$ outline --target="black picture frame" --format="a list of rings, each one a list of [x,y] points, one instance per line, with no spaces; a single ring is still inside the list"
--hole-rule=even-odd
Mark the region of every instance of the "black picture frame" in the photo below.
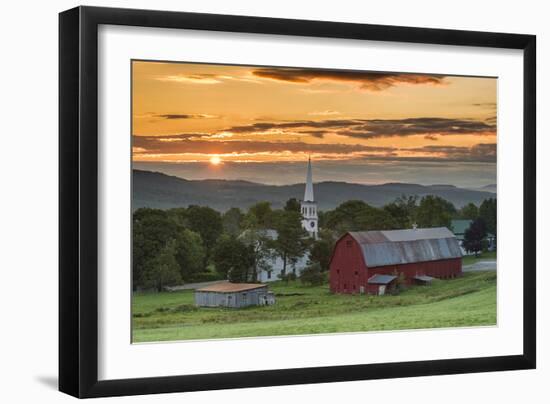
[[[84,7],[78,7],[59,14],[59,287],[59,391],[81,398],[298,384],[511,370],[536,368],[536,195],[535,129],[536,115],[536,37],[532,35],[463,31],[301,20],[143,10]],[[414,43],[518,49],[523,51],[524,67],[523,111],[524,167],[523,292],[523,351],[522,355],[325,367],[304,368],[98,381],[98,162],[98,28],[99,24],[235,32]]]

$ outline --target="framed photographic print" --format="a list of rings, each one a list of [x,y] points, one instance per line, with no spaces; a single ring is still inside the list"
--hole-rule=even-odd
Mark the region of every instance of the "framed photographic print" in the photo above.
[[[525,35],[188,13],[80,7],[60,13],[60,390],[78,398],[523,369],[535,368],[535,36]]]

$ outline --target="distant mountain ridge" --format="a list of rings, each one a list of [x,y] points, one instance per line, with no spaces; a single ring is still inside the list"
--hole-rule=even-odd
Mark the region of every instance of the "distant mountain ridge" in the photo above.
[[[302,199],[305,185],[297,184],[279,186],[262,184],[239,180],[189,180],[157,172],[133,170],[133,209],[147,207],[164,209],[194,205],[209,206],[222,212],[232,207],[246,208],[260,201],[270,201],[275,208],[281,208],[289,198]],[[381,206],[394,200],[401,195],[437,195],[451,202],[458,208],[470,202],[478,205],[485,199],[496,196],[491,192],[459,188],[452,185],[425,185],[401,183],[390,183],[378,185],[367,185],[333,181],[327,181],[314,184],[315,197],[321,210],[329,210],[348,200],[362,200],[374,206]]]

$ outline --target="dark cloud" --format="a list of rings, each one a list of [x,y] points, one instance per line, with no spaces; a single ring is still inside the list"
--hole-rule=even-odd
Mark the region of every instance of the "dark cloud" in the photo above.
[[[497,156],[497,145],[494,143],[481,143],[470,147],[435,145],[430,145],[417,148],[400,149],[403,151],[408,151],[418,153],[425,153],[439,155],[438,159],[447,161],[466,162],[480,162],[495,163]],[[407,157],[406,160],[425,159],[425,157]]]
[[[487,118],[485,121],[490,124],[496,125],[497,121],[497,117],[496,116],[492,116],[492,117]]]
[[[362,124],[351,126],[348,130],[337,132],[339,134],[357,138],[370,138],[400,136],[425,135],[456,135],[467,134],[490,135],[495,134],[496,125],[485,122],[486,121],[427,117],[425,118],[413,118],[393,120],[385,120],[379,119],[369,120]]]
[[[248,133],[261,132],[270,130],[283,129],[312,128],[332,129],[339,128],[344,128],[356,124],[360,124],[363,120],[337,119],[331,120],[316,121],[308,120],[293,121],[277,122],[261,122],[248,125],[236,126],[231,127],[225,130],[234,133]]]
[[[155,115],[155,117],[161,118],[169,120],[190,119],[204,119],[213,118],[216,116],[205,114],[157,114],[159,115]]]
[[[202,139],[193,134],[181,134],[183,135],[159,136],[134,136],[133,141],[134,147],[143,149],[143,153],[201,153],[214,154],[237,153],[285,152],[291,152],[341,154],[363,152],[376,152],[391,153],[397,149],[389,147],[370,146],[354,144],[313,144],[298,142],[239,141],[208,140]]]
[[[487,108],[496,109],[496,105],[497,106],[496,102],[488,102],[484,103],[473,103],[472,106],[480,107],[484,108]]]
[[[149,153],[156,154],[171,154],[186,153],[209,154],[248,153],[278,153],[282,152],[299,153],[320,153],[328,156],[345,154],[349,155],[347,160],[366,159],[392,161],[461,162],[477,162],[492,163],[496,162],[496,144],[492,143],[477,144],[471,147],[465,147],[445,145],[431,145],[413,148],[402,148],[387,146],[373,146],[354,144],[313,144],[301,142],[236,141],[212,140],[193,134],[182,134],[167,136],[133,136],[133,146],[140,151],[135,154]],[[410,152],[404,156],[402,152]]]
[[[292,129],[296,132],[307,134],[317,137],[321,137],[330,131],[339,135],[363,139],[398,136],[429,135],[433,136],[442,135],[472,134],[483,135],[496,135],[496,124],[489,121],[427,117],[419,118],[395,119],[391,120],[377,119],[368,120],[364,119],[339,119],[315,121],[307,120],[284,122],[261,122],[248,125],[230,127],[225,130],[234,133],[248,133],[263,132],[271,130],[279,130]]]
[[[309,135],[313,137],[319,138],[323,138],[328,132],[324,130],[304,130],[299,132],[302,134],[306,134]]]
[[[392,73],[381,73],[329,70],[307,69],[275,68],[264,68],[251,71],[254,76],[280,81],[295,83],[310,83],[315,80],[326,81],[346,82],[358,85],[359,89],[374,91],[381,91],[395,86],[404,84],[413,85],[440,85],[445,84],[445,76],[439,75],[406,74]]]

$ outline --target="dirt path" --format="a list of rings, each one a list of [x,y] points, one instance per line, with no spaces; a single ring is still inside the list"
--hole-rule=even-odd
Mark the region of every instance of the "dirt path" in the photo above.
[[[485,271],[492,270],[496,270],[496,260],[482,260],[484,261],[480,261],[473,264],[467,265],[462,268],[463,272]]]

